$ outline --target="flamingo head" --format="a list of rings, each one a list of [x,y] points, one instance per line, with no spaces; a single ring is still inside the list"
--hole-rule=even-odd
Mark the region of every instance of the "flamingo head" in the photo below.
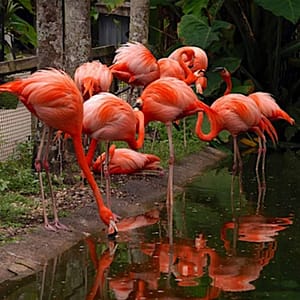
[[[116,223],[119,219],[119,217],[117,215],[113,214],[111,210],[109,208],[105,207],[101,210],[101,218],[104,224],[108,226],[108,237],[113,239],[114,238],[115,238],[118,233],[118,228],[116,224]]]
[[[138,98],[134,104],[133,107],[134,110],[138,110],[142,111],[143,105],[143,100],[140,98]]]
[[[231,77],[231,74],[230,73],[226,68],[221,66],[222,67],[216,67],[211,71],[215,72],[219,72],[219,73],[222,78],[226,78]]]

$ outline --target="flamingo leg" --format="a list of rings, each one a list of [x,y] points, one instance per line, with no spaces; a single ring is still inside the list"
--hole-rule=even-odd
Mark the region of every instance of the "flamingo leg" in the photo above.
[[[255,171],[256,169],[256,173],[258,176],[259,172],[259,166],[262,154],[262,152],[263,150],[261,137],[258,137],[258,144],[259,144],[258,148],[258,152],[256,164]]]
[[[267,140],[263,139],[262,146],[263,146],[262,151],[263,151],[262,162],[262,186],[264,190],[266,187],[265,173],[266,155],[267,148],[266,147],[266,141]]]
[[[173,193],[174,183],[174,162],[175,158],[174,153],[174,147],[172,139],[172,123],[170,122],[166,124],[169,143],[169,173],[168,177],[167,196],[167,205],[169,221],[169,241],[170,245],[173,245],[173,213],[174,197]]]
[[[237,136],[233,136],[233,148],[234,155],[233,170],[233,174],[236,175],[238,171],[241,172],[242,170],[242,161],[238,145]]]
[[[259,182],[261,186],[262,189],[264,189],[266,184],[265,181],[265,169],[266,151],[266,142],[265,138],[261,137],[258,138],[259,146],[257,159],[256,166],[256,174],[258,178],[259,176],[259,164],[261,160],[262,176],[262,181]]]
[[[60,223],[58,215],[57,202],[56,196],[54,195],[51,177],[50,175],[48,158],[49,154],[49,150],[51,143],[52,138],[53,128],[49,128],[48,133],[48,139],[44,153],[43,161],[43,165],[46,175],[49,187],[51,200],[52,204],[52,208],[54,220],[54,226],[56,229],[69,230],[64,224]]]
[[[42,134],[40,142],[38,149],[37,155],[35,159],[35,168],[38,173],[40,188],[41,196],[42,200],[43,214],[44,222],[44,226],[47,230],[56,231],[55,227],[51,225],[50,225],[47,213],[46,202],[44,188],[42,174],[42,166],[41,159],[43,152],[45,138],[47,130],[47,127],[44,123],[43,127]]]
[[[186,118],[183,118],[183,137],[184,149],[188,148],[187,147],[187,135],[186,133],[187,129],[186,122]]]
[[[110,156],[109,158],[109,153],[110,141],[106,142],[106,152],[104,168],[104,174],[106,182],[106,194],[107,204],[108,208],[111,208],[111,187],[110,189],[111,184],[110,179],[109,164]]]

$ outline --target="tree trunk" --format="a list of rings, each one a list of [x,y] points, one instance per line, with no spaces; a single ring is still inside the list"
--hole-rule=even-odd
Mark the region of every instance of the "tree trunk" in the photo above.
[[[5,6],[6,4],[3,0],[0,4],[0,61],[4,61],[5,56],[4,47],[4,18]]]
[[[132,41],[136,41],[146,45],[148,43],[149,13],[149,5],[150,1],[148,0],[131,0],[130,5],[130,17],[129,40]]]
[[[74,0],[64,0],[65,10],[65,32],[64,43],[65,49],[64,62],[65,70],[71,75],[73,75],[76,68],[81,64],[89,60],[91,53],[91,33],[90,10],[90,1]]]
[[[50,67],[63,68],[63,25],[62,0],[36,0],[36,6],[37,22],[36,20],[38,43],[37,51],[38,63],[38,69],[46,67]]]

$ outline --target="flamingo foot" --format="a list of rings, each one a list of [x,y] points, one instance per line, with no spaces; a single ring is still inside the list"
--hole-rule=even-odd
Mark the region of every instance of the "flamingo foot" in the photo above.
[[[56,232],[57,230],[58,229],[54,226],[53,226],[49,223],[45,223],[44,226],[45,229],[51,231]]]
[[[54,226],[57,230],[72,231],[72,230],[65,225],[63,224],[58,221],[56,221],[55,223],[54,221]]]
[[[113,218],[114,222],[119,222],[121,220],[121,216],[117,215],[118,214],[113,213]]]

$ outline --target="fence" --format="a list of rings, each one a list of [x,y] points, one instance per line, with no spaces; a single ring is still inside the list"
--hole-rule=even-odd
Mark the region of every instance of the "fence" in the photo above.
[[[0,112],[0,161],[6,160],[15,150],[17,145],[22,142],[29,140],[31,137],[31,115],[29,111],[25,107],[22,103],[19,103],[16,109],[1,109]]]

